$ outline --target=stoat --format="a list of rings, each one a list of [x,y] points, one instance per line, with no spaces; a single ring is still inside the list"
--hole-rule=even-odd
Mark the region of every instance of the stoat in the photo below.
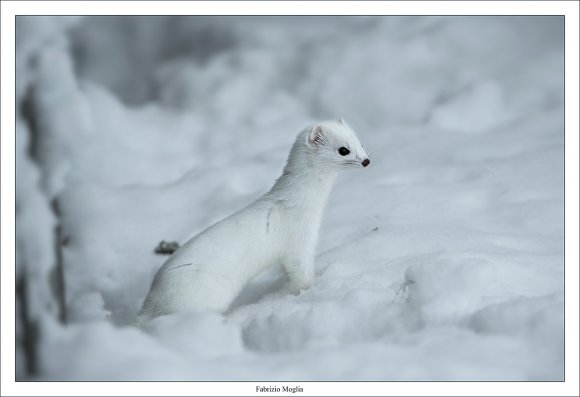
[[[157,272],[137,320],[138,325],[159,315],[192,310],[209,310],[223,313],[250,280],[272,265],[281,265],[296,289],[307,289],[312,285],[314,277],[314,256],[323,210],[339,170],[357,167],[367,167],[371,161],[355,133],[343,119],[337,121],[324,121],[309,127],[299,133],[292,147],[282,174],[268,192],[248,206],[211,226],[192,238],[174,253]]]

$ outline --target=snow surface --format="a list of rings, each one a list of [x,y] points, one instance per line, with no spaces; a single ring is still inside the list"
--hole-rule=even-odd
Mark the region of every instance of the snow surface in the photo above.
[[[92,17],[82,20],[65,32],[71,51],[41,50],[36,78],[62,88],[46,99],[48,128],[69,135],[58,157],[48,144],[45,167],[55,167],[49,192],[58,191],[69,326],[47,322],[40,354],[41,379],[102,380],[562,380],[564,367],[563,260],[564,211],[563,18],[529,17],[155,18]],[[227,314],[183,313],[156,318],[142,330],[130,326],[164,257],[153,254],[160,240],[183,241],[265,193],[281,171],[294,136],[311,121],[344,116],[368,149],[373,163],[366,169],[345,172],[338,180],[325,213],[316,260],[316,279],[312,289],[294,296],[279,269],[263,273],[244,290]],[[64,107],[50,112],[54,99]],[[79,130],[72,135],[67,120]]]

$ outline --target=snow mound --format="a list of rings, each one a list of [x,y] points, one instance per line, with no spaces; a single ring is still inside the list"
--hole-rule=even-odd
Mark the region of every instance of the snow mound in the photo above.
[[[154,319],[144,326],[144,330],[155,337],[166,346],[178,352],[192,355],[193,357],[212,358],[242,353],[243,347],[240,328],[226,322],[221,315],[214,313],[185,313],[162,316]]]
[[[435,107],[431,115],[432,122],[437,126],[446,129],[470,132],[480,132],[500,125],[510,120],[510,115],[507,110],[507,106],[503,90],[498,83],[491,81],[482,81],[469,88],[465,92],[457,94],[444,103]]]
[[[563,17],[393,17],[143,18],[95,18],[26,20],[32,26],[21,34],[17,91],[24,110],[17,128],[17,234],[19,271],[39,287],[32,303],[41,320],[39,358],[41,380],[563,380],[563,192]],[[360,136],[371,157],[371,167],[340,174],[325,211],[316,259],[316,276],[313,288],[295,295],[278,268],[253,279],[226,314],[182,313],[156,318],[141,329],[131,325],[164,258],[153,253],[160,240],[182,242],[265,193],[279,175],[296,134],[313,120],[344,117]],[[50,282],[56,257],[62,258],[65,286],[62,296],[69,324],[56,324]]]

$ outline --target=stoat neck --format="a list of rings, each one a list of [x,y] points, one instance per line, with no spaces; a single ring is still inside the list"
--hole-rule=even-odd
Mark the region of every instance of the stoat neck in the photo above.
[[[295,145],[289,156],[288,161],[282,175],[279,177],[272,188],[266,195],[271,200],[290,208],[299,208],[300,210],[311,214],[316,213],[321,213],[325,206],[329,195],[336,178],[337,174],[335,169],[321,165],[313,155],[305,150]]]

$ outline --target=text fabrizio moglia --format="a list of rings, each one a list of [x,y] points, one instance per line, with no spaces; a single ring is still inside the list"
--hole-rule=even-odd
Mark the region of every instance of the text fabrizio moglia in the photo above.
[[[300,386],[284,386],[280,387],[276,386],[271,386],[267,387],[263,386],[256,386],[256,392],[260,393],[263,392],[286,392],[291,393],[302,392],[304,391],[302,387]]]

